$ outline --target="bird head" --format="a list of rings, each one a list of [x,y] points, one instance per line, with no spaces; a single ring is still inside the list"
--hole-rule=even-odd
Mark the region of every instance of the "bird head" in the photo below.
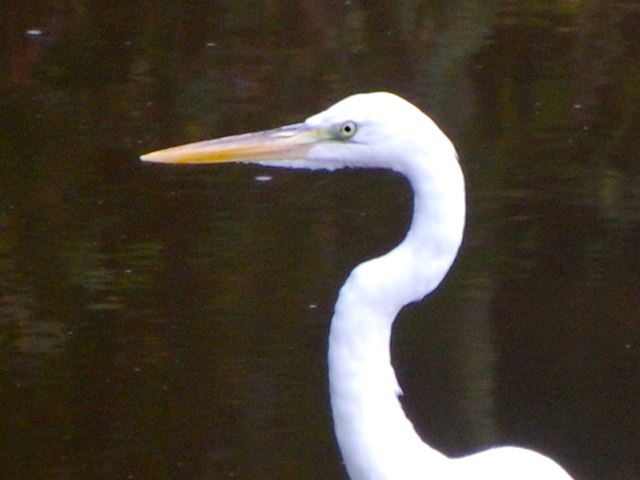
[[[406,173],[408,159],[432,157],[432,148],[447,148],[454,152],[451,142],[426,115],[410,103],[393,94],[385,92],[374,92],[350,96],[318,114],[312,116],[301,123],[258,132],[231,136],[174,147],[142,155],[141,160],[149,162],[180,164],[198,164],[235,162],[260,164],[278,167],[332,170],[345,167],[386,168]],[[412,155],[405,155],[410,150]]]

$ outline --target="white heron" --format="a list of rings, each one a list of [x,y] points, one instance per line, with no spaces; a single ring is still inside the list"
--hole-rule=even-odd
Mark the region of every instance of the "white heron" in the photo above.
[[[453,263],[462,240],[465,218],[465,193],[464,180],[455,149],[451,142],[429,117],[409,102],[391,93],[375,92],[351,96],[300,123],[270,130],[227,137],[170,148],[140,156],[143,161],[166,163],[205,163],[244,162],[291,168],[326,169],[353,167],[390,169],[406,176],[414,192],[413,216],[410,228],[402,242],[386,254],[358,265],[351,273],[340,291],[331,323],[328,356],[330,392],[335,433],[348,474],[352,480],[405,480],[412,479],[563,480],[571,479],[564,469],[547,457],[530,450],[514,447],[498,447],[461,458],[449,458],[422,441],[404,412],[398,398],[401,392],[390,359],[390,343],[393,322],[401,308],[424,297],[437,287]]]

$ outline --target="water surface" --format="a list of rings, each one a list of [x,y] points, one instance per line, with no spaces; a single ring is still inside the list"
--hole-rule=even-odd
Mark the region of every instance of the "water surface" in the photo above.
[[[354,264],[392,248],[408,226],[412,195],[402,178],[383,172],[297,172],[242,166],[183,168],[141,165],[137,155],[160,147],[298,121],[353,92],[381,89],[397,92],[429,112],[457,144],[468,185],[468,226],[460,257],[442,287],[422,303],[406,308],[394,333],[393,357],[405,395],[405,406],[423,437],[447,454],[460,455],[503,443],[532,447],[561,462],[578,479],[640,479],[640,209],[639,137],[640,111],[640,10],[635,2],[379,2],[204,2],[114,3],[41,1],[7,7],[2,18],[0,64],[0,317],[1,471],[13,479],[346,478],[333,436],[328,399],[325,360],[327,328],[338,288]]]

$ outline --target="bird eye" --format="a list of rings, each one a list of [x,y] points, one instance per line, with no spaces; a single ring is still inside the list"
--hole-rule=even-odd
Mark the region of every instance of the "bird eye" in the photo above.
[[[355,122],[351,121],[348,121],[343,123],[340,127],[339,131],[342,138],[350,138],[354,136],[357,130],[357,126]]]

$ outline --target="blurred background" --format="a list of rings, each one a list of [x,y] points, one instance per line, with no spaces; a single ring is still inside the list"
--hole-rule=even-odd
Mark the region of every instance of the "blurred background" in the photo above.
[[[402,177],[380,171],[302,172],[239,166],[181,168],[140,164],[138,155],[161,147],[300,121],[352,93],[380,89],[398,93],[428,112],[456,143],[468,183],[467,233],[458,260],[443,285],[425,301],[404,309],[394,331],[393,359],[405,395],[405,408],[422,436],[448,455],[462,455],[502,443],[534,448],[563,464],[578,479],[640,479],[640,134],[640,3],[628,0],[491,1],[223,0],[158,1],[16,0],[0,6],[0,462],[4,479],[346,479],[332,431],[325,362],[328,327],[338,288],[354,265],[393,247],[408,226],[412,195]]]

